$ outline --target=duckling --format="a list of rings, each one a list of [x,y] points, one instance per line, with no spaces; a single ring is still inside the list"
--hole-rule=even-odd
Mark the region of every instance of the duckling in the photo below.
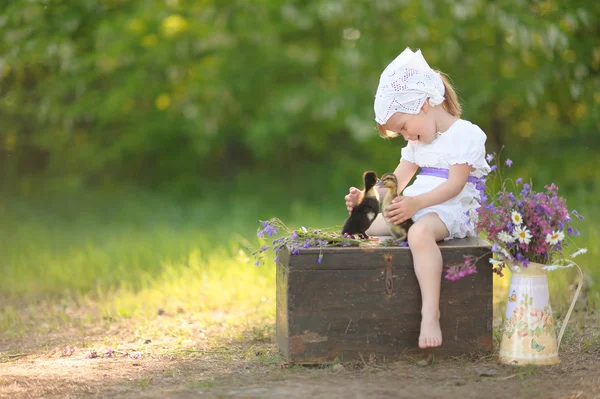
[[[398,185],[396,176],[392,173],[386,173],[381,178],[377,184],[376,187],[384,186],[389,189],[388,193],[386,194],[381,202],[380,208],[382,212],[392,203],[393,199],[397,197],[397,191]],[[406,240],[407,238],[408,229],[415,223],[410,218],[398,225],[386,221],[391,235],[396,239]]]
[[[369,238],[366,231],[371,225],[379,212],[380,205],[380,201],[378,192],[375,188],[378,179],[376,173],[372,171],[368,171],[363,174],[364,185],[364,189],[361,194],[359,202],[352,210],[342,229],[342,234],[347,234],[351,235],[358,234],[361,238],[365,239]]]

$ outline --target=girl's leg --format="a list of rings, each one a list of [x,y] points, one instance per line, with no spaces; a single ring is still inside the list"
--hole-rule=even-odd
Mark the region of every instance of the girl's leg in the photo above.
[[[386,222],[381,213],[379,213],[369,228],[366,232],[368,236],[389,236],[390,232]]]
[[[422,318],[419,342],[419,348],[436,347],[442,345],[442,336],[439,321],[439,303],[441,284],[441,276],[443,266],[441,252],[436,242],[448,236],[448,230],[437,214],[429,213],[420,218],[410,229],[408,235],[409,246],[413,256],[415,272],[419,282],[422,299]]]

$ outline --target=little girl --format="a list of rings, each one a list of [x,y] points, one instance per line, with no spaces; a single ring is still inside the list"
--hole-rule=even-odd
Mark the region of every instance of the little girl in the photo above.
[[[408,232],[408,243],[413,256],[415,271],[419,282],[422,299],[422,319],[418,346],[422,348],[441,346],[442,338],[439,320],[439,303],[442,268],[442,257],[437,241],[476,235],[469,216],[479,205],[479,192],[475,186],[476,179],[486,175],[491,170],[485,159],[485,147],[486,135],[478,126],[460,118],[461,109],[453,88],[440,73],[431,69],[419,50],[414,52],[407,48],[387,66],[381,75],[374,103],[375,117],[380,135],[385,138],[401,136],[409,143],[401,150],[401,160],[394,172],[398,181],[398,193],[404,191],[402,196],[398,196],[390,206],[383,210],[367,232],[368,235],[390,235],[383,216],[390,222],[399,224],[411,217],[415,223]],[[360,191],[353,186],[345,198],[348,212],[356,205]],[[413,184],[406,187],[418,168],[422,168]],[[385,188],[379,193],[383,197]]]

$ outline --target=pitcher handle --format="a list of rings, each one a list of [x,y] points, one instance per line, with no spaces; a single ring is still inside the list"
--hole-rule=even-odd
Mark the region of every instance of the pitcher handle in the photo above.
[[[573,298],[569,309],[562,324],[558,337],[557,350],[558,351],[565,330],[574,307],[581,291],[583,283],[583,273],[581,269],[577,264],[573,263],[577,268],[579,276],[579,280],[578,287]]]

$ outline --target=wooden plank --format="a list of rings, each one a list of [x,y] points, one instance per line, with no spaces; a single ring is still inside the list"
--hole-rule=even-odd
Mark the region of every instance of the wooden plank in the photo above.
[[[385,272],[378,270],[316,270],[309,272],[289,272],[289,338],[286,358],[293,363],[319,363],[333,361],[336,357],[342,361],[359,358],[359,353],[392,359],[407,354],[425,354],[434,353],[439,356],[457,355],[475,351],[488,351],[492,350],[491,327],[492,314],[491,299],[492,269],[482,260],[477,265],[479,273],[456,281],[443,280],[440,300],[441,324],[444,341],[442,347],[423,351],[418,346],[421,302],[418,282],[413,270],[400,266],[393,271],[394,292],[386,296],[385,283]]]
[[[326,251],[329,253],[342,253],[365,250],[374,251],[390,250],[402,252],[405,251],[410,251],[410,249],[406,247],[400,247],[392,246],[390,247],[382,246],[375,242],[371,243],[365,242],[365,246],[353,247],[326,247],[321,249],[312,247],[310,248],[299,248],[300,254],[305,254],[318,253]],[[461,239],[456,239],[438,242],[438,246],[442,249],[449,248],[476,248],[480,247],[482,248],[491,249],[490,243],[478,237],[469,237]]]
[[[440,304],[441,324],[444,340],[443,347],[425,350],[418,348],[421,303],[419,286],[414,272],[412,256],[408,248],[392,247],[323,248],[323,263],[317,263],[319,249],[302,249],[299,255],[290,255],[289,248],[283,248],[279,253],[277,265],[277,343],[287,361],[300,364],[310,364],[330,362],[338,358],[343,361],[371,355],[391,359],[408,354],[454,356],[475,351],[488,353],[492,348],[492,273],[488,254],[490,247],[471,240],[471,245],[440,245],[444,263],[461,261],[464,255],[483,256],[476,265],[478,273],[455,281],[442,280]]]
[[[321,249],[315,248],[300,249],[299,255],[290,255],[288,266],[290,270],[358,270],[379,269],[385,266],[383,254],[389,253],[395,258],[400,260],[403,267],[413,268],[412,254],[409,248],[401,247],[388,247],[375,246],[371,247],[326,247]],[[490,251],[490,247],[485,245],[468,246],[464,245],[440,245],[444,263],[455,262],[463,259],[463,255],[468,254],[479,257]],[[283,247],[279,252],[289,254],[291,249]],[[318,263],[319,254],[323,255],[322,262]]]
[[[279,254],[276,269],[276,337],[277,345],[286,359],[289,355],[288,343],[289,341],[289,307],[288,302],[289,290],[288,292],[289,284],[288,276],[289,272],[287,266],[289,259],[289,252],[285,251]]]

